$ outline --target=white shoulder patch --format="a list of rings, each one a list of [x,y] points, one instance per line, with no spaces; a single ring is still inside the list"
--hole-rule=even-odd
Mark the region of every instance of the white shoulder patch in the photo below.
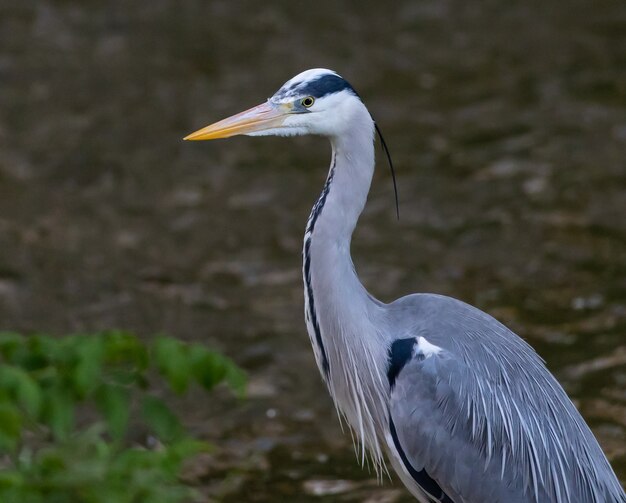
[[[416,355],[422,354],[426,358],[435,355],[439,354],[442,350],[442,348],[431,343],[426,339],[420,336],[416,338],[417,342],[414,351]]]

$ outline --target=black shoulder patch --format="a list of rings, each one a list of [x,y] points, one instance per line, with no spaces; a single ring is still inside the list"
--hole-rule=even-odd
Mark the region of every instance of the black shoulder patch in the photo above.
[[[404,339],[399,339],[393,342],[389,349],[389,364],[387,374],[390,386],[393,388],[397,377],[401,370],[412,357],[414,347],[416,343],[416,338],[406,338]]]
[[[309,95],[318,98],[345,90],[347,90],[358,97],[358,95],[349,83],[343,78],[333,74],[328,74],[310,82],[298,89],[298,91],[304,95]]]
[[[425,469],[418,471],[412,466],[400,444],[393,421],[390,417],[390,431],[392,439],[404,465],[411,476],[420,487],[432,498],[439,503],[455,503],[441,488],[437,482],[427,473]]]

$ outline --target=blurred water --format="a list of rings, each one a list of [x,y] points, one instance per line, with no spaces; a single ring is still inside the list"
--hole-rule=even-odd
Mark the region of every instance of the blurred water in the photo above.
[[[189,476],[207,496],[227,501],[412,502],[398,486],[378,486],[372,474],[357,467],[348,435],[342,435],[331,404],[317,374],[303,323],[300,271],[301,236],[308,212],[326,175],[330,147],[321,139],[236,138],[225,142],[184,144],[182,136],[209,122],[261,102],[294,74],[309,67],[332,67],[353,83],[382,127],[397,165],[402,219],[395,223],[391,182],[382,163],[352,248],[359,273],[373,294],[386,301],[415,290],[451,294],[489,311],[525,337],[545,358],[589,421],[622,480],[626,479],[626,35],[626,4],[620,0],[558,2],[429,0],[417,2],[319,2],[187,1],[4,1],[0,3],[0,328],[62,332],[113,327],[133,329],[147,335],[160,331],[217,346],[241,364],[251,376],[250,397],[243,405],[226,396],[204,404],[201,397],[186,405],[188,424],[224,449],[190,468]]]

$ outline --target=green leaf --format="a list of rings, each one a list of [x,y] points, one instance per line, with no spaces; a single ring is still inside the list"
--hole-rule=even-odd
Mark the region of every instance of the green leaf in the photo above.
[[[225,380],[230,387],[240,396],[244,396],[246,380],[245,373],[240,369],[228,358],[215,352],[210,351],[201,346],[194,346],[193,350],[192,369],[193,374],[198,383],[208,390]]]
[[[49,366],[54,351],[49,349],[44,346],[43,341],[50,339],[39,335],[35,335],[27,337],[23,337],[20,344],[12,346],[11,350],[7,351],[5,354],[7,364],[12,364],[23,369],[24,371],[31,372],[38,371]],[[54,343],[55,347],[58,343]]]
[[[246,388],[247,378],[245,372],[238,367],[232,362],[228,362],[227,367],[226,377],[226,381],[233,390],[240,398],[244,398],[246,395]]]
[[[105,342],[105,361],[109,364],[119,364],[145,369],[148,363],[148,355],[146,346],[135,336],[127,332],[119,331],[109,331],[101,334]]]
[[[189,351],[186,345],[175,339],[169,337],[159,336],[154,343],[154,354],[157,367],[161,373],[165,376],[173,391],[180,394],[184,393],[187,389],[191,378],[191,370],[188,357]]]
[[[13,451],[20,440],[22,427],[22,417],[18,409],[13,405],[9,403],[0,403],[0,450],[4,450]]]
[[[198,454],[212,451],[213,447],[210,443],[190,438],[186,438],[173,443],[168,448],[168,456],[181,462],[185,459],[194,456]]]
[[[26,337],[12,333],[0,333],[0,448],[13,454],[0,469],[0,502],[5,503],[65,503],[71,501],[95,503],[176,503],[193,499],[193,493],[178,479],[185,460],[208,448],[206,444],[187,437],[177,417],[161,399],[144,393],[150,383],[146,370],[156,367],[174,392],[183,393],[194,380],[208,389],[223,381],[238,392],[243,391],[244,375],[232,361],[200,345],[190,345],[170,337],[159,336],[149,347],[133,334],[119,331],[109,331],[96,334],[54,337],[38,334]],[[157,449],[125,448],[123,441],[130,418],[130,402],[141,398],[141,417],[132,419],[141,427],[141,421],[164,443]],[[82,430],[75,430],[74,419],[77,405],[85,422],[93,417],[93,408],[100,411],[105,421],[88,422]],[[49,429],[52,433],[52,440],[43,435]]]
[[[15,488],[25,484],[25,477],[19,472],[15,470],[4,469],[0,471],[0,489]]]
[[[42,420],[51,430],[54,436],[58,440],[62,440],[68,437],[74,424],[74,403],[68,390],[60,386],[48,390],[46,396],[42,413]]]
[[[96,395],[98,402],[98,406],[106,421],[111,436],[116,440],[121,440],[125,435],[130,413],[130,403],[129,394],[127,390],[118,386],[112,385],[103,385],[98,391]]]
[[[73,381],[77,392],[80,397],[86,397],[91,390],[95,389],[101,377],[101,372],[104,355],[104,341],[98,336],[82,336],[76,340],[76,352],[77,362],[73,374]]]
[[[180,437],[182,433],[182,428],[178,419],[164,403],[158,398],[151,396],[146,396],[143,401],[142,410],[144,419],[160,439],[167,441]]]
[[[193,361],[193,373],[198,383],[206,389],[209,390],[223,380],[226,374],[226,370],[224,366],[222,357],[204,348],[195,347],[193,352],[194,356]]]
[[[10,365],[4,365],[0,367],[0,389],[22,406],[25,410],[32,418],[36,419],[40,413],[42,401],[41,390],[37,382],[25,371],[18,367]]]
[[[37,455],[37,460],[38,467],[42,474],[50,478],[58,473],[69,471],[67,460],[76,462],[81,459],[81,451],[77,449],[67,449],[71,444],[61,441],[40,450]],[[70,456],[72,452],[74,456]]]
[[[22,373],[17,384],[16,395],[19,402],[32,419],[37,419],[40,414],[43,402],[41,389],[36,381],[26,373]]]
[[[48,365],[52,365],[57,367],[62,364],[66,364],[71,356],[71,354],[67,349],[69,337],[59,339],[40,334],[28,336],[26,349],[28,353],[28,358],[24,364],[30,369],[43,367]]]
[[[0,352],[3,356],[9,360],[18,347],[23,346],[25,339],[23,335],[14,332],[10,332],[2,331],[0,334]]]

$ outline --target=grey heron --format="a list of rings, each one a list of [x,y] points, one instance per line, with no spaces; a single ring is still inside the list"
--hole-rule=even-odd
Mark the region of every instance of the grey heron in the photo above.
[[[370,295],[358,278],[350,254],[351,236],[366,202],[375,165],[374,140],[376,125],[360,97],[346,80],[328,69],[311,69],[288,80],[267,102],[189,134],[186,140],[206,140],[241,135],[320,135],[329,138],[332,148],[330,167],[325,183],[307,221],[303,249],[305,320],[319,370],[336,406],[360,440],[362,463],[368,451],[377,469],[384,470],[385,454],[410,492],[421,502],[464,503],[589,503],[626,502],[626,495],[592,432],[544,362],[526,342],[488,314],[459,300],[437,294],[412,294],[387,304]]]

